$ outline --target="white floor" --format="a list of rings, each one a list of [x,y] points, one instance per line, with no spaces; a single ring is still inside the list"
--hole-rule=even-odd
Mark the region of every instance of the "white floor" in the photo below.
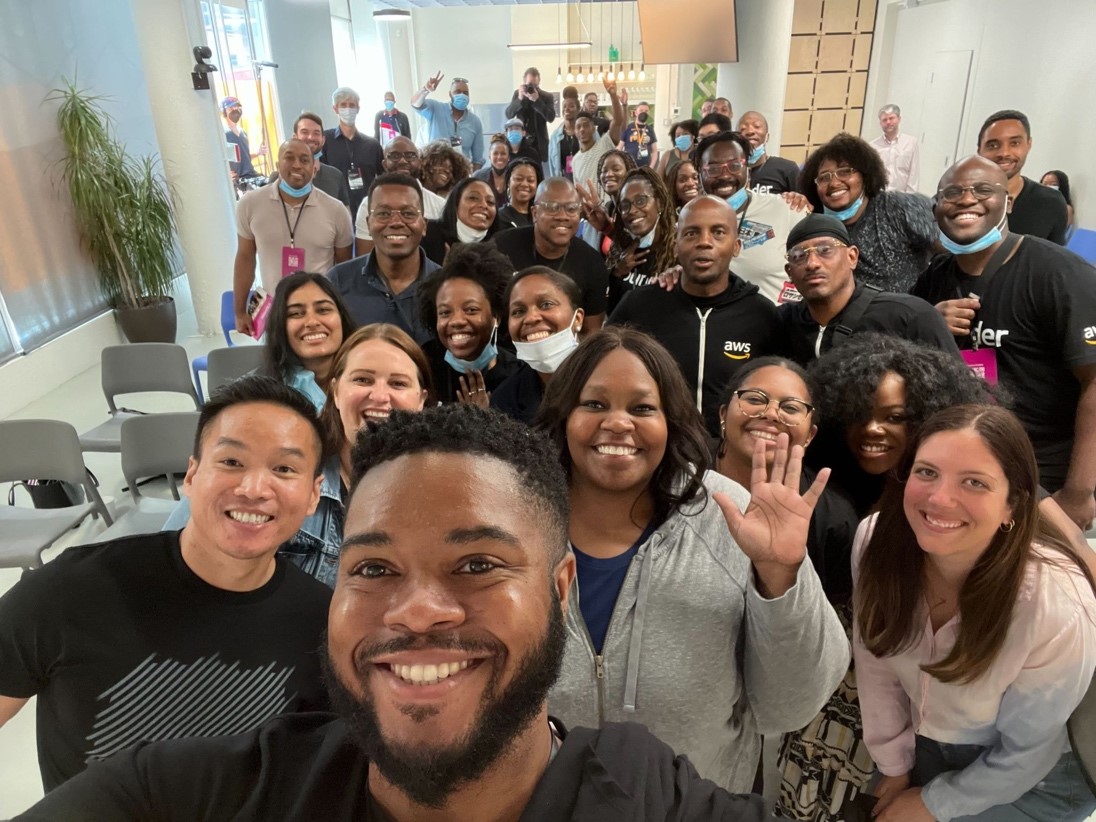
[[[36,755],[35,704],[32,699],[18,715],[0,730],[0,819],[6,819],[23,811],[43,795]],[[71,423],[79,433],[89,429],[106,419],[107,408],[100,384],[100,370],[97,366],[71,379],[50,395],[28,405],[11,415],[11,419],[44,418],[64,420]],[[89,454],[84,455],[86,464],[100,481],[100,490],[113,514],[122,514],[131,506],[132,498],[122,491],[125,484],[117,454]],[[222,335],[206,337],[198,335],[190,296],[185,277],[177,281],[176,302],[179,311],[177,341],[186,348],[189,357],[193,358],[225,345]],[[134,394],[125,396],[120,405],[146,411],[192,410],[190,402],[183,396]],[[47,561],[69,545],[92,542],[105,527],[101,520],[88,519],[46,555]],[[0,569],[0,596],[14,585],[22,572],[18,569]],[[142,487],[142,492],[170,498],[166,482]],[[20,505],[30,505],[29,499],[23,491],[16,491]],[[248,339],[234,334],[236,344],[248,344]],[[7,486],[0,489],[6,498]]]

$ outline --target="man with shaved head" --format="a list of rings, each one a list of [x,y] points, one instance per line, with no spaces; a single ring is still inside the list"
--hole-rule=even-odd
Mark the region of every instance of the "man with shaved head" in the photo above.
[[[751,150],[748,159],[750,187],[754,192],[779,194],[797,191],[798,166],[790,160],[767,153],[767,144],[769,137],[769,128],[766,118],[757,111],[747,111],[739,118],[737,131],[749,142]]]
[[[350,214],[340,201],[314,187],[315,160],[312,147],[302,139],[292,138],[280,145],[278,156],[278,182],[244,194],[237,206],[238,246],[233,269],[233,284],[236,331],[252,334],[251,319],[247,313],[248,295],[254,284],[257,259],[262,287],[272,296],[281,277],[299,271],[324,274],[336,263],[351,259],[353,244],[353,233]]]
[[[911,292],[935,305],[954,334],[967,362],[992,383],[1000,382],[1014,399],[1014,409],[1035,446],[1041,483],[1082,530],[1087,530],[1096,514],[1096,280],[1096,269],[1048,240],[1009,232],[1008,215],[1012,202],[1006,174],[993,160],[971,155],[948,169],[939,183],[934,205],[940,243],[949,254],[936,257]]]
[[[677,222],[676,248],[682,276],[669,294],[658,285],[645,286],[627,293],[610,316],[610,324],[629,324],[654,336],[673,354],[692,390],[710,433],[716,437],[719,432],[718,404],[720,394],[735,371],[753,358],[782,352],[781,324],[775,305],[761,294],[757,286],[734,274],[732,262],[742,249],[735,210],[722,197],[702,195],[684,206]]]

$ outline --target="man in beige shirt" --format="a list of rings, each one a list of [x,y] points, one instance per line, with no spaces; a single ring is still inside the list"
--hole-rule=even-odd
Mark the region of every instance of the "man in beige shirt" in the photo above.
[[[883,134],[869,142],[882,158],[888,177],[887,190],[914,193],[918,192],[919,176],[919,145],[917,139],[911,135],[900,132],[901,114],[899,107],[893,104],[888,104],[879,110],[879,121]]]
[[[248,193],[241,198],[237,207],[238,246],[234,264],[233,285],[237,332],[252,334],[251,320],[247,312],[248,294],[254,283],[256,259],[259,265],[262,286],[271,296],[282,277],[299,270],[323,274],[335,264],[352,258],[353,232],[350,216],[345,206],[336,199],[313,187],[314,158],[311,147],[301,139],[292,138],[281,145],[278,157],[278,182]]]

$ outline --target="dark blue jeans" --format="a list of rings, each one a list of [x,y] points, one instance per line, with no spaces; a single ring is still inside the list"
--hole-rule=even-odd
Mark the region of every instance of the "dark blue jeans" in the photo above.
[[[1066,753],[1059,760],[1047,776],[1012,804],[996,806],[976,815],[955,818],[952,822],[1085,822],[1096,809],[1096,799],[1088,787],[1080,768],[1072,753]],[[926,737],[917,736],[915,765],[911,779],[912,784],[923,785],[940,774],[964,769],[975,761],[986,750],[983,746],[939,743]]]

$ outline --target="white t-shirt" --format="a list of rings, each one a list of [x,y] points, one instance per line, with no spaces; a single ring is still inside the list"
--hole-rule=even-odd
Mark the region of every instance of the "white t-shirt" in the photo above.
[[[731,262],[731,270],[743,279],[758,286],[762,294],[776,304],[802,300],[784,269],[787,238],[791,228],[808,215],[807,211],[793,211],[780,194],[751,192],[749,204],[739,223],[739,238],[742,243],[742,252]]]
[[[419,182],[419,186],[423,196],[424,218],[428,220],[440,218],[446,201],[445,199],[426,189]],[[371,241],[372,237],[368,227],[367,221],[369,210],[369,199],[365,198],[358,209],[355,225],[355,238]]]
[[[590,149],[584,151],[580,149],[572,158],[572,168],[573,180],[576,185],[587,180],[597,183],[597,167],[601,158],[616,145],[607,133],[600,137]]]

